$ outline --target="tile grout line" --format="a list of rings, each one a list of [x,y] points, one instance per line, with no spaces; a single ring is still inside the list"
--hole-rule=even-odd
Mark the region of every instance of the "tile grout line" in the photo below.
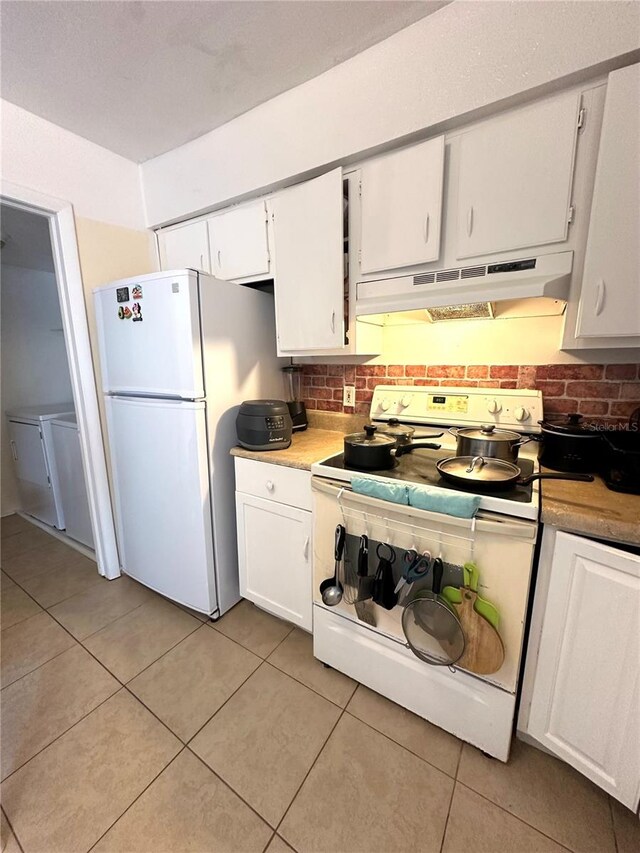
[[[196,737],[227,704],[246,683],[255,673],[257,673],[262,666],[266,661],[262,659],[258,665],[227,698],[211,715],[202,726],[200,726],[197,730],[185,743],[189,748],[191,744]]]
[[[405,745],[395,740],[390,736],[376,728],[372,725],[348,710],[348,704],[344,710],[351,718],[356,720],[383,737],[388,741],[406,751],[435,770],[441,773],[453,781],[456,782],[456,777],[434,764],[429,760],[418,754]]]
[[[457,784],[478,796],[482,799],[516,820],[549,840],[569,853],[576,853],[572,848],[568,847],[564,842],[560,841],[539,828],[530,823],[518,815],[500,805],[473,788],[461,781],[456,780],[456,786]]]
[[[440,853],[444,852],[443,851],[447,833],[450,814],[457,783],[456,779],[454,779],[450,796],[445,820],[443,828],[442,836],[440,846]]]
[[[258,818],[263,823],[274,833],[276,832],[268,821],[261,815],[255,809],[240,793],[236,791],[226,779],[207,764],[208,763],[188,745],[184,748],[192,755],[210,772],[236,797],[242,801]]]
[[[243,644],[239,641],[229,636],[215,626],[224,617],[221,617],[214,622],[210,620],[204,623],[227,639],[244,649],[251,652],[257,657],[259,657],[262,661],[266,661],[282,644],[296,628],[292,623],[285,623],[291,625],[291,627],[287,633],[268,654],[267,657],[263,657],[258,653]],[[249,599],[242,599],[247,601]],[[284,622],[286,620],[279,620]]]
[[[276,832],[274,831],[271,836],[267,842],[266,846],[263,848],[262,853],[266,853],[267,850],[273,840],[276,836]]]
[[[615,820],[613,812],[613,798],[608,794],[609,806],[609,810],[613,834],[616,853],[621,853],[618,842],[618,839],[615,824]]]
[[[149,708],[128,688],[127,683],[124,682],[114,673],[101,661],[88,649],[85,647],[83,643],[75,639],[69,630],[61,623],[56,619],[56,617],[46,611],[42,611],[47,613],[51,619],[57,623],[74,641],[77,645],[81,647],[93,660],[97,662],[99,666],[103,668],[106,672],[116,680],[122,689],[124,689],[138,702],[159,722],[175,737],[184,745],[184,741],[174,732],[170,729],[168,725],[162,720]],[[50,660],[53,660],[58,657],[65,652],[61,652],[60,655],[57,655],[37,667],[30,672],[33,672],[50,662]],[[196,628],[183,638],[183,640],[190,636],[196,632],[203,625],[199,625]],[[160,656],[157,660],[158,660],[178,645],[182,640],[181,640],[173,646]],[[77,720],[70,728],[66,730],[63,734],[65,734],[73,728],[80,720]],[[84,719],[89,713],[93,713],[90,711],[80,719]],[[54,739],[51,743],[55,742],[61,735]],[[134,608],[130,613],[134,612],[138,608]],[[21,767],[25,766],[28,762],[27,760]],[[16,683],[19,679],[16,679],[16,681],[10,683]],[[136,677],[138,676],[133,676],[130,681]],[[110,697],[106,697],[109,698],[115,695],[115,692]],[[25,591],[25,594],[29,595],[30,594]],[[64,651],[68,651],[71,649],[67,649]],[[30,674],[29,672],[24,675]],[[122,615],[128,615],[127,613]],[[149,664],[150,667],[153,664]],[[44,746],[43,749],[47,749]],[[142,604],[138,606],[143,606]],[[39,613],[35,615],[40,615]],[[93,634],[89,636],[94,636]],[[44,750],[40,750],[40,752]],[[116,621],[118,620],[113,620]],[[114,623],[109,623],[112,624]],[[99,632],[94,632],[97,633]],[[89,638],[84,638],[87,639]],[[25,676],[20,676],[23,677]],[[8,686],[10,685],[5,685]],[[36,756],[31,756],[34,757]],[[16,771],[11,771],[14,772]]]
[[[91,714],[125,688],[120,682],[118,688],[112,693],[72,723],[68,728],[61,732],[54,738],[17,767],[12,770],[7,776],[2,779],[2,785],[12,777],[16,773],[23,768],[34,759],[60,739]]]
[[[17,843],[20,850],[24,853],[24,849],[19,839],[17,834],[12,825],[3,806],[2,808],[2,812],[9,827]]]
[[[56,659],[66,652],[71,650],[72,646],[58,653],[45,661],[39,664],[29,671],[24,673],[17,678],[1,687],[0,692],[11,686],[19,681],[23,678],[31,674],[52,661]],[[34,614],[34,616],[28,618],[34,618],[41,615],[39,614]],[[81,645],[73,638],[72,638],[77,645]],[[2,630],[11,630],[9,628]],[[22,621],[28,621],[27,619]]]
[[[67,564],[65,558],[61,558],[60,562],[36,572],[26,578],[27,581],[38,578],[43,575],[53,572],[61,568],[69,566],[74,568],[74,563],[72,562]],[[11,581],[20,586],[26,594],[33,598],[33,596],[22,587],[20,581],[15,579],[11,574],[11,565],[8,568],[2,565],[1,570]],[[45,550],[51,547],[50,543],[23,553],[30,554],[32,551]],[[97,563],[95,574],[97,579],[107,580],[97,572]],[[49,605],[51,607],[55,606],[63,601],[69,600],[67,598]],[[73,552],[87,560],[89,560],[89,558],[78,552]],[[83,593],[74,593],[68,598],[70,598]],[[15,555],[16,559],[25,555],[23,554]],[[42,609],[48,609],[41,605],[36,601]],[[13,560],[15,558],[10,556],[9,561]],[[65,546],[71,550],[75,550],[69,546]],[[78,561],[78,565],[75,567],[80,567],[80,561]],[[24,582],[24,578],[21,580]]]
[[[275,833],[277,834],[293,805],[306,781],[322,754],[341,719],[342,719],[347,709],[342,708],[338,718],[325,739],[316,756],[300,784],[296,790],[282,817],[275,828]],[[286,843],[292,847],[294,846],[285,839]]]
[[[164,771],[168,769],[175,760],[184,752],[187,747],[183,745],[176,754],[153,778],[114,821],[113,821],[94,843],[88,849],[86,853],[90,853],[95,847],[115,825],[132,807],[148,789],[159,777]]]

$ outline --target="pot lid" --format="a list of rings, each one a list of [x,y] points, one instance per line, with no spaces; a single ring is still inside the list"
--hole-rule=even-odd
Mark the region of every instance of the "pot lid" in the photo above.
[[[375,425],[365,425],[363,432],[349,434],[344,437],[344,443],[351,445],[378,446],[395,446],[395,439],[389,435],[382,433],[376,436],[377,428]]]
[[[390,418],[386,424],[381,427],[381,432],[387,435],[398,436],[406,436],[410,437],[414,435],[415,429],[411,426],[400,423],[399,419]]]
[[[437,463],[437,467],[441,472],[474,482],[507,482],[519,476],[521,472],[519,467],[511,463],[492,457],[457,456],[444,459]]]
[[[480,427],[473,427],[458,429],[455,435],[471,439],[499,441],[519,441],[523,438],[520,434],[513,431],[501,429],[496,429],[494,425],[483,425]]]
[[[579,436],[587,434],[593,434],[598,432],[594,426],[583,422],[583,416],[577,413],[569,413],[567,414],[553,414],[549,415],[539,422],[542,428],[550,431],[570,435]]]

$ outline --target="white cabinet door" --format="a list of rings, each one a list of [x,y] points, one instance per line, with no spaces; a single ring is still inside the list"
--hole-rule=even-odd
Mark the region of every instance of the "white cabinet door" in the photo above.
[[[640,669],[638,665],[638,643],[640,635],[640,557],[609,546],[564,533],[557,533],[553,552],[549,587],[529,714],[528,734],[630,808],[637,809],[640,784]]]
[[[207,221],[200,220],[157,232],[160,257],[161,270],[179,270],[187,268],[211,272],[207,226]]]
[[[640,336],[640,251],[638,238],[640,234],[640,63],[611,73],[608,82],[586,253],[576,337],[609,336]]]
[[[439,256],[444,162],[444,135],[423,143],[370,161],[362,167],[362,190],[361,213],[362,219],[361,272],[366,273],[404,267],[437,260]]]
[[[64,518],[62,512],[58,513],[50,480],[49,463],[41,431],[38,425],[9,420],[8,426],[11,450],[15,465],[15,471],[22,510],[50,525],[64,529]]]
[[[236,498],[240,591],[242,595],[264,609],[310,632],[312,624],[311,512],[238,492]]]
[[[568,93],[486,121],[461,136],[458,198],[457,257],[464,258],[564,241],[567,237],[580,96],[576,93]]]
[[[267,219],[266,202],[259,201],[241,206],[215,216],[207,221],[213,274],[224,281],[269,274],[270,267],[267,234]]]
[[[276,195],[273,200],[276,273],[275,284],[276,319],[279,354],[295,354],[317,349],[344,348],[344,319],[343,193],[341,168],[315,179],[299,184]]]

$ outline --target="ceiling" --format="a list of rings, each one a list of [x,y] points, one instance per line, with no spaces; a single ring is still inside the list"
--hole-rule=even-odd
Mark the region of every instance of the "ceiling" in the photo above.
[[[263,102],[323,72],[446,5],[445,0],[269,0],[168,0],[129,0],[78,2],[71,0],[1,0],[1,93],[8,101],[134,161],[141,162],[179,146],[219,126]]]
[[[0,249],[0,257],[2,265],[12,266],[48,272],[54,272],[54,266],[49,229],[49,221],[47,217],[8,206],[3,204],[0,208],[0,230],[1,238],[5,244]]]

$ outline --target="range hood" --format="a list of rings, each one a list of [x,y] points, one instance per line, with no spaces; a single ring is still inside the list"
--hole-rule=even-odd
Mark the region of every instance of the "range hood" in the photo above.
[[[356,316],[363,316],[423,309],[444,309],[456,306],[479,306],[477,316],[493,316],[493,310],[485,306],[504,300],[527,300],[541,298],[564,301],[568,298],[573,256],[573,252],[523,256],[519,259],[499,261],[443,269],[375,280],[362,281],[357,283]],[[445,320],[446,311],[440,311],[441,316]]]

